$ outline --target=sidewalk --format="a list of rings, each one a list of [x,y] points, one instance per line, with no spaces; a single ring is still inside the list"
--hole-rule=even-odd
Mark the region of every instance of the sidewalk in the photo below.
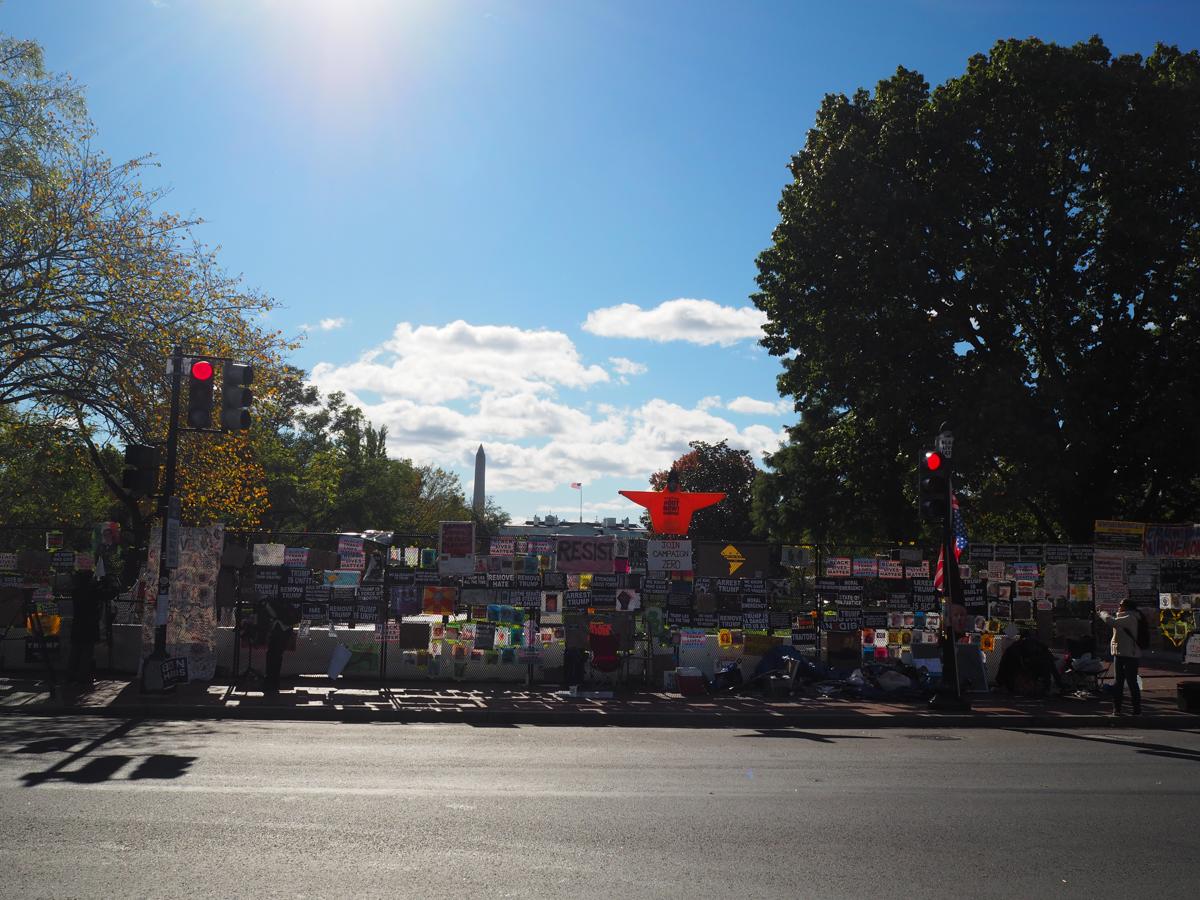
[[[973,696],[971,712],[937,712],[920,703],[808,698],[768,699],[754,695],[691,697],[652,691],[621,691],[614,696],[588,695],[574,697],[554,687],[519,688],[509,685],[389,684],[382,687],[370,682],[341,680],[335,685],[319,676],[289,680],[278,695],[266,698],[257,687],[245,690],[227,683],[181,685],[171,695],[142,695],[136,682],[126,679],[102,680],[85,694],[64,687],[62,697],[54,700],[44,684],[31,677],[0,676],[0,713],[35,715],[88,715],[122,717],[453,723],[480,725],[592,725],[662,727],[761,727],[854,728],[906,727],[1085,727],[1200,728],[1200,716],[1179,711],[1175,692],[1179,681],[1200,681],[1177,671],[1144,669],[1143,715],[1126,717],[1112,719],[1108,702],[1094,696],[1069,696],[1040,699],[1017,698],[1001,692]]]

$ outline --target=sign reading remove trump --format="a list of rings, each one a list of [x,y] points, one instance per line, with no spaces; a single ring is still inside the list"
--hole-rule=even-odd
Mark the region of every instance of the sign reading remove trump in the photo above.
[[[615,559],[615,540],[612,535],[583,537],[571,536],[558,536],[556,540],[556,567],[559,572],[580,573],[613,572]]]

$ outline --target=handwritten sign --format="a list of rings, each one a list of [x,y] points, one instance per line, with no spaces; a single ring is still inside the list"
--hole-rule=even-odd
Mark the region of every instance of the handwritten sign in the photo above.
[[[669,572],[686,572],[692,570],[692,548],[691,541],[685,540],[652,540],[647,542],[647,571],[656,573]]]

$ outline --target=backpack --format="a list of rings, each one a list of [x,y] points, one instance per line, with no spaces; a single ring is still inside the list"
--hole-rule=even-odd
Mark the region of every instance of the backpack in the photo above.
[[[1139,611],[1136,639],[1136,643],[1139,649],[1144,650],[1149,649],[1150,645],[1150,636],[1149,627],[1144,614]]]

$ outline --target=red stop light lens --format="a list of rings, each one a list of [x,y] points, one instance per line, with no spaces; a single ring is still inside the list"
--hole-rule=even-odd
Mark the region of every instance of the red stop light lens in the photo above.
[[[196,360],[192,362],[190,372],[192,378],[203,381],[207,381],[213,377],[213,365],[207,360]]]
[[[926,466],[931,471],[935,471],[940,468],[942,461],[941,455],[936,452],[926,452]]]

